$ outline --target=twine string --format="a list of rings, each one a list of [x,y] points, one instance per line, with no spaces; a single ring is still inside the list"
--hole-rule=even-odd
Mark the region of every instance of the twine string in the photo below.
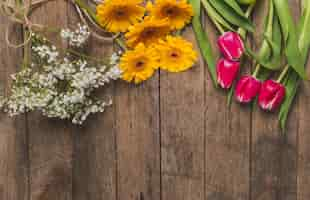
[[[7,26],[5,32],[5,38],[7,45],[13,48],[20,48],[25,46],[31,41],[31,37],[32,33],[36,30],[43,30],[49,27],[39,24],[33,23],[29,18],[31,15],[33,8],[37,6],[41,6],[46,3],[54,0],[38,0],[34,1],[30,0],[23,5],[17,3],[13,3],[9,0],[0,0],[0,9],[8,18],[12,23]],[[91,17],[88,12],[78,6],[73,0],[69,1],[73,4],[81,22],[85,25],[91,30],[91,34],[98,40],[103,41],[107,41],[111,42],[120,35],[116,34],[109,36],[104,36],[98,33],[92,27],[102,32],[102,28]],[[29,32],[26,38],[23,39],[22,43],[18,44],[14,44],[9,38],[11,26],[15,24],[20,24],[24,26]],[[93,0],[96,4],[101,1]],[[104,35],[109,33],[104,31]]]

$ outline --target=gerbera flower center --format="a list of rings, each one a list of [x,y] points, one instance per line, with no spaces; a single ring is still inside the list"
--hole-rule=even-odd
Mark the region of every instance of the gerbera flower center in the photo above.
[[[170,53],[170,57],[174,59],[178,59],[180,55],[179,52],[173,51]]]
[[[123,19],[127,17],[128,9],[125,7],[118,7],[114,12],[116,18],[119,19]]]
[[[178,9],[174,7],[170,6],[167,6],[167,7],[163,9],[165,15],[169,16],[170,17],[177,15]]]
[[[135,62],[134,60],[134,67],[136,71],[143,71],[145,69],[147,62],[148,62],[146,58],[142,57],[138,58],[137,58]]]
[[[150,27],[146,29],[142,32],[141,36],[142,34],[142,38],[145,37],[151,37],[157,33],[155,32],[157,32],[155,28],[151,27]]]
[[[142,68],[143,67],[145,63],[142,61],[138,61],[136,64],[136,68]]]

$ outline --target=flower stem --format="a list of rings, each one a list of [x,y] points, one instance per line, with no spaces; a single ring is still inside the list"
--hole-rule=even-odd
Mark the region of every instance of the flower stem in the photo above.
[[[257,64],[255,68],[255,70],[253,74],[254,77],[257,78],[257,76],[261,68],[261,65],[259,64]]]
[[[84,54],[79,52],[72,49],[65,49],[64,51],[79,57],[89,60],[91,60],[105,64],[106,64],[110,63],[106,60],[104,59],[101,59],[90,56]]]
[[[225,32],[224,28],[222,27],[220,23],[219,23],[215,20],[212,18],[211,18],[218,31],[221,33],[222,36]]]
[[[281,73],[278,79],[277,80],[278,83],[281,83],[284,78],[288,72],[290,67],[289,65],[286,65],[284,69]]]
[[[246,13],[245,14],[246,17],[249,18],[255,6],[255,4],[251,4],[247,9]],[[242,28],[239,28],[237,32],[238,32],[239,35],[241,35],[241,37],[245,39],[246,37],[247,31]]]
[[[29,52],[31,47],[30,47],[27,45],[26,44],[23,48],[23,55],[24,53],[23,58],[22,69],[28,68],[27,67],[29,63],[30,52]],[[28,38],[30,33],[29,31],[25,29],[24,34],[23,32],[23,37],[26,38]]]
[[[215,16],[214,17],[212,13],[214,12],[211,5],[210,6],[207,0],[200,0],[200,1],[204,7],[213,24],[215,25],[217,29],[221,34],[225,33],[225,31],[222,26],[217,20]]]
[[[126,51],[127,49],[126,45],[120,38],[116,38],[115,40],[118,45],[122,48],[122,50]]]
[[[245,16],[248,17],[250,16],[255,6],[255,3],[252,4],[248,7],[246,11]]]
[[[83,0],[74,0],[75,3],[81,8],[86,11],[97,24],[99,24],[95,13],[94,12]]]

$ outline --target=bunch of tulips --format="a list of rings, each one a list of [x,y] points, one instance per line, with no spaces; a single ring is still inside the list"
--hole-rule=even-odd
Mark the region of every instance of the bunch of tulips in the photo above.
[[[269,79],[263,82],[259,80],[256,76],[254,71],[254,75],[246,75],[241,77],[236,86],[235,93],[236,100],[241,103],[251,103],[258,95],[258,101],[261,108],[268,111],[273,111],[277,109],[282,103],[285,97],[285,88],[280,82]],[[218,46],[223,56],[217,63],[217,79],[218,83],[222,88],[227,89],[231,88],[234,82],[238,75],[240,68],[240,60],[245,50],[244,44],[239,34],[235,32],[227,32],[219,37],[218,42]]]
[[[279,121],[281,128],[285,131],[287,119],[292,106],[300,84],[302,80],[308,80],[305,68],[310,47],[310,39],[309,35],[310,27],[310,0],[301,0],[302,13],[298,21],[294,21],[290,7],[289,0],[266,0],[262,1],[248,0],[189,0],[193,7],[195,12],[192,22],[197,41],[201,51],[202,56],[206,62],[212,80],[215,86],[219,86],[224,89],[229,90],[228,97],[228,105],[230,105],[233,96],[239,102],[243,104],[248,104],[257,100],[259,106],[266,111],[274,111],[279,110]],[[244,41],[246,40],[248,34],[253,34],[256,28],[250,18],[252,12],[258,4],[269,4],[263,27],[263,33],[261,42],[257,52],[253,51],[245,45]],[[207,32],[204,31],[203,22],[200,15],[202,8],[208,17],[220,34],[217,43],[222,56],[219,60],[215,59]],[[255,63],[255,69],[252,74],[244,75],[238,80],[241,63],[244,54]],[[269,78],[278,75],[278,78],[274,80]]]

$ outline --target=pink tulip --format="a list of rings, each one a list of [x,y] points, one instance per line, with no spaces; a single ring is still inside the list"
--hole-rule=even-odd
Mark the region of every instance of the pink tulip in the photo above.
[[[284,100],[286,91],[284,86],[281,84],[273,80],[266,80],[262,85],[262,87],[259,96],[259,104],[261,108],[265,110],[272,111],[276,110],[282,103]]]
[[[243,76],[239,81],[237,84],[235,93],[237,101],[238,101],[241,103],[248,103],[252,101],[257,95],[259,92],[261,87],[261,83],[259,80],[252,76]]]
[[[238,74],[240,66],[240,64],[239,62],[231,61],[223,58],[219,60],[217,64],[217,78],[218,82],[222,88],[227,89],[231,87],[233,82]]]
[[[220,50],[226,59],[232,60],[235,61],[239,60],[243,54],[245,49],[244,46],[244,44],[239,34],[238,34],[234,32],[226,32],[221,36],[219,37],[218,41],[218,45]]]

